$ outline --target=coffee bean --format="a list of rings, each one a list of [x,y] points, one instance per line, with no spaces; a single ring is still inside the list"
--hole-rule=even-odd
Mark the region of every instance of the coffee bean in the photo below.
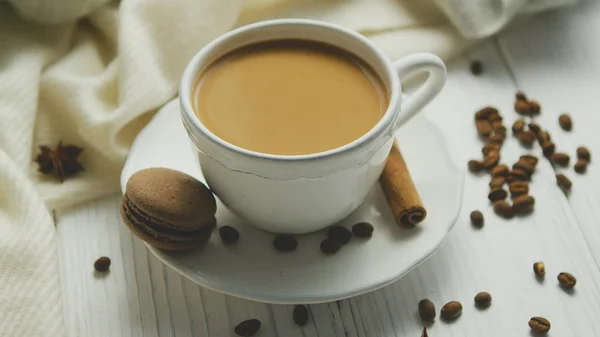
[[[477,307],[484,308],[490,307],[492,299],[491,295],[487,292],[480,292],[474,297],[474,301]]]
[[[499,161],[500,157],[499,152],[495,151],[491,152],[489,152],[485,157],[483,163],[484,168],[486,169],[490,169],[497,165]]]
[[[470,160],[468,163],[468,167],[471,172],[473,173],[477,173],[483,170],[484,169],[484,165],[482,162],[475,160]]]
[[[529,192],[528,183],[524,181],[515,181],[509,184],[509,190],[513,199],[519,196],[527,194]]]
[[[545,264],[542,262],[535,262],[533,265],[533,269],[536,276],[540,278],[545,276]]]
[[[501,189],[496,189],[491,191],[488,195],[488,199],[492,202],[499,201],[497,200],[502,200],[506,199],[507,195],[508,195],[506,191],[506,190],[499,188]]]
[[[541,107],[539,103],[535,101],[530,101],[528,102],[529,106],[529,109],[530,113],[536,115],[540,113],[541,111]]]
[[[374,230],[374,227],[369,223],[363,222],[355,224],[352,228],[352,232],[354,236],[362,238],[369,238],[371,237]]]
[[[441,310],[441,317],[446,320],[453,320],[457,318],[462,312],[462,306],[460,302],[456,301],[451,301],[444,305]]]
[[[222,242],[228,244],[235,243],[239,241],[239,233],[235,228],[228,226],[221,226],[218,231],[220,237],[222,241]]]
[[[352,237],[352,233],[346,228],[342,226],[332,226],[328,231],[328,238],[329,238],[336,241],[341,244],[346,244],[350,241]]]
[[[488,120],[478,120],[474,123],[476,123],[476,127],[478,134],[482,137],[486,137],[490,135],[493,130],[491,124]]]
[[[436,314],[435,305],[431,301],[427,299],[422,299],[418,304],[418,312],[420,316],[420,317],[423,321],[430,322],[434,321]]]
[[[565,153],[555,152],[550,156],[550,160],[554,163],[560,166],[568,166],[570,159],[570,157]]]
[[[489,184],[491,190],[492,189],[501,188],[505,182],[506,178],[501,176],[496,177],[492,178]]]
[[[472,74],[477,76],[481,74],[483,70],[483,64],[479,61],[472,61],[470,65],[470,70]]]
[[[514,170],[521,170],[527,173],[528,177],[532,175],[535,169],[535,167],[531,162],[524,160],[520,160],[512,166],[513,171]]]
[[[588,161],[585,159],[578,159],[574,167],[575,172],[580,173],[585,173],[587,169]]]
[[[522,100],[517,100],[515,103],[514,108],[516,112],[522,115],[529,115],[531,114],[529,102]]]
[[[109,270],[111,263],[111,262],[110,258],[104,256],[99,258],[94,262],[94,269],[98,272],[106,272]]]
[[[546,319],[542,317],[532,317],[529,322],[528,324],[532,331],[538,334],[546,334],[550,330],[551,326],[550,322]]]
[[[327,238],[322,241],[320,245],[320,248],[323,253],[330,255],[336,253],[341,247],[341,246],[337,241]]]
[[[421,337],[428,337],[427,330],[426,326],[425,328],[424,326],[422,332]]]
[[[471,222],[473,226],[481,228],[482,227],[484,223],[484,219],[482,213],[479,211],[472,211],[470,215]]]
[[[528,128],[536,134],[536,136],[538,135],[541,130],[541,127],[537,124],[533,122],[532,122],[528,124]]]
[[[490,115],[494,114],[498,114],[498,110],[496,108],[490,107],[486,107],[480,110],[475,113],[475,120],[488,120]]]
[[[527,180],[529,179],[529,175],[524,170],[518,169],[514,169],[510,171],[508,176],[512,178],[510,179],[513,181],[520,181]]]
[[[490,143],[502,144],[503,143],[505,139],[505,135],[504,134],[496,133],[487,138],[487,141]]]
[[[514,212],[510,204],[504,200],[500,200],[493,203],[493,206],[495,213],[505,218],[509,218],[513,217],[514,213]]]
[[[490,152],[495,151],[493,152],[498,152],[500,149],[500,144],[492,143],[486,143],[482,149],[482,153],[485,155],[486,155]]]
[[[580,159],[584,159],[588,161],[588,162],[591,161],[591,155],[589,151],[586,147],[578,147],[577,150],[577,157]]]
[[[492,168],[491,173],[492,177],[502,176],[506,176],[507,175],[509,170],[507,166],[505,165],[496,165],[496,166]]]
[[[516,121],[515,122],[512,126],[513,135],[514,134],[516,134],[522,131],[524,131],[523,130],[525,126],[525,121],[520,119]]]
[[[537,133],[538,144],[542,145],[547,142],[551,142],[551,138],[548,132],[544,131],[541,131]]]
[[[547,141],[541,145],[542,147],[543,153],[545,157],[549,157],[554,153],[555,149],[555,144],[550,141]]]
[[[557,174],[556,177],[557,183],[559,187],[566,191],[571,189],[572,185],[571,181],[564,175],[562,174]]]
[[[561,272],[558,276],[557,278],[561,286],[565,289],[573,289],[576,284],[576,278],[572,275],[569,273],[565,272]]]
[[[527,101],[527,99],[526,95],[522,92],[520,92],[520,91],[516,93],[515,97],[517,101],[519,100],[523,101]]]
[[[571,117],[567,114],[561,114],[559,117],[559,124],[563,130],[567,131],[571,131],[572,129],[572,122]]]
[[[505,135],[506,133],[506,128],[502,122],[502,120],[494,120],[491,122],[492,130],[493,128],[494,132],[499,133]]]
[[[529,213],[533,210],[535,202],[534,198],[528,195],[522,195],[515,198],[514,198],[512,207],[515,214],[525,214]]]
[[[534,167],[534,169],[538,162],[538,158],[532,155],[524,155],[520,157],[519,161],[522,161],[530,163],[533,167]]]
[[[296,324],[300,326],[303,326],[307,324],[309,319],[309,314],[308,309],[306,306],[302,305],[297,305],[294,307],[293,314],[293,319]]]
[[[295,237],[291,235],[283,234],[284,235],[279,235],[275,237],[273,241],[273,245],[275,249],[281,252],[290,252],[296,249],[297,247],[297,241]]]
[[[525,131],[517,132],[516,136],[519,141],[520,141],[522,145],[527,146],[531,146],[534,142],[536,138],[536,137],[533,131],[529,130]]]
[[[234,330],[237,335],[239,336],[246,337],[250,337],[254,335],[259,331],[261,327],[261,323],[259,320],[255,319],[250,319],[242,322],[237,325]]]
[[[495,121],[502,121],[503,119],[502,117],[497,110],[490,112],[488,119],[492,124]]]

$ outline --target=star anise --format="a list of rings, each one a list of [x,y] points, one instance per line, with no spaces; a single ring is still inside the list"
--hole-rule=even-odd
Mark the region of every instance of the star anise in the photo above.
[[[83,148],[71,145],[63,146],[60,141],[54,150],[45,145],[39,146],[40,150],[40,154],[38,154],[35,161],[39,164],[39,171],[45,174],[52,174],[58,178],[62,182],[69,176],[84,170],[82,166],[78,163],[77,158],[83,150]]]

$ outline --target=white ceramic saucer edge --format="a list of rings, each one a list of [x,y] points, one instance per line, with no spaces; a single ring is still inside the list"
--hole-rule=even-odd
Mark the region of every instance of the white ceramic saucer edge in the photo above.
[[[231,288],[225,285],[214,282],[208,277],[204,277],[197,271],[190,269],[173,255],[148,245],[148,249],[164,263],[192,281],[208,289],[241,298],[262,302],[282,304],[313,303],[329,302],[359,295],[379,289],[396,281],[418,266],[434,253],[441,245],[456,222],[462,203],[462,195],[464,187],[465,170],[458,166],[451,156],[445,137],[440,128],[425,117],[416,117],[427,119],[427,123],[436,130],[435,137],[439,138],[438,143],[443,144],[447,163],[452,165],[458,174],[457,181],[457,193],[452,216],[446,221],[445,233],[435,242],[428,243],[429,249],[417,259],[410,261],[409,266],[399,270],[389,277],[371,283],[364,287],[341,290],[334,293],[324,294],[317,294],[313,296],[297,296],[293,294],[259,294],[239,288]],[[121,178],[122,191],[126,190],[125,185],[129,176],[141,168],[136,168],[130,157],[125,165]],[[153,120],[161,114],[178,114],[178,107],[176,102],[171,102],[161,110]],[[132,147],[132,152],[136,148],[144,137],[137,137]],[[151,126],[152,120],[141,134]],[[409,123],[406,127],[411,127]],[[196,162],[197,170],[199,166]]]

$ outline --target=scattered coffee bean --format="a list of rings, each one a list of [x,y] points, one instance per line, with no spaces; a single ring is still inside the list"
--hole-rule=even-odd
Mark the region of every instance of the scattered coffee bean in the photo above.
[[[515,181],[509,184],[509,190],[513,199],[519,196],[527,194],[529,191],[528,183],[524,181]]]
[[[536,115],[540,113],[541,111],[541,107],[539,103],[535,101],[530,101],[528,102],[529,106],[529,109],[530,113]]]
[[[516,100],[527,101],[527,97],[526,96],[524,93],[519,91],[520,92],[517,92],[515,96]]]
[[[475,113],[475,120],[488,120],[491,114],[498,114],[498,110],[496,108],[490,107],[485,107]]]
[[[470,160],[468,163],[468,167],[471,172],[473,173],[477,173],[483,170],[484,169],[484,165],[482,162],[475,160]]]
[[[497,165],[499,161],[500,157],[499,152],[495,151],[491,152],[489,152],[485,157],[483,163],[484,168],[486,169],[490,169]]]
[[[111,262],[110,258],[104,256],[99,258],[94,262],[94,269],[98,272],[106,272],[109,270],[111,263]]]
[[[524,155],[520,157],[519,161],[524,161],[528,162],[535,168],[538,162],[538,158],[532,155]]]
[[[237,335],[239,336],[246,337],[250,337],[254,335],[259,331],[261,327],[261,323],[259,320],[255,319],[250,319],[242,322],[237,325],[234,330]]]
[[[499,201],[497,200],[502,200],[506,199],[507,195],[508,195],[506,191],[506,190],[500,188],[498,189],[492,190],[488,195],[488,199],[492,202]]]
[[[514,108],[516,112],[522,115],[529,115],[531,114],[529,102],[522,100],[517,100],[515,103]]]
[[[470,215],[471,222],[473,226],[481,228],[482,227],[484,223],[484,219],[482,213],[479,211],[472,211]]]
[[[496,177],[492,178],[489,184],[491,190],[492,189],[501,188],[505,182],[506,180],[506,178],[501,176]]]
[[[512,207],[509,203],[504,200],[500,200],[493,203],[493,206],[495,213],[505,218],[509,218],[513,217],[514,213]]]
[[[510,171],[508,176],[512,178],[510,179],[513,181],[520,181],[527,180],[529,179],[529,175],[524,170],[518,169],[514,169]]]
[[[484,308],[490,307],[492,299],[491,295],[487,292],[480,292],[474,297],[474,301],[477,307]]]
[[[494,143],[486,143],[482,149],[482,153],[485,155],[486,155],[490,152],[495,151],[493,152],[498,152],[500,149],[500,144]]]
[[[494,132],[504,135],[506,134],[506,128],[502,122],[502,120],[495,120],[491,122],[492,130],[493,128]]]
[[[551,138],[548,132],[544,131],[541,131],[537,133],[538,144],[542,145],[547,142],[551,142]]]
[[[337,241],[327,238],[322,241],[320,245],[320,248],[323,253],[330,255],[336,253],[341,247],[341,246]]]
[[[470,65],[470,70],[472,74],[477,76],[481,74],[483,70],[483,66],[482,62],[475,60],[477,61],[472,61]]]
[[[570,158],[566,153],[556,152],[550,156],[550,160],[554,163],[560,166],[568,166],[570,159]]]
[[[576,278],[572,275],[569,273],[565,272],[561,272],[558,276],[557,278],[561,286],[565,289],[573,289],[576,284]]]
[[[571,131],[572,129],[572,121],[571,117],[567,114],[561,114],[559,117],[559,124],[563,130],[567,131]]]
[[[555,149],[555,144],[549,140],[541,145],[542,147],[543,153],[545,157],[549,157],[554,153]]]
[[[294,307],[293,314],[293,319],[296,324],[300,326],[303,326],[307,324],[309,319],[309,315],[308,308],[304,305],[297,305]]]
[[[495,110],[490,113],[488,117],[488,120],[492,123],[495,121],[502,121],[503,119],[501,115],[499,114],[498,110]]]
[[[502,176],[506,176],[508,174],[509,170],[507,166],[505,165],[496,165],[496,166],[492,168],[491,173],[492,177]]]
[[[328,238],[329,238],[336,241],[341,244],[346,244],[350,241],[352,237],[352,233],[346,228],[342,226],[332,226],[328,231]]]
[[[444,305],[441,310],[441,317],[446,320],[453,320],[457,318],[462,312],[463,307],[461,303],[457,301],[451,301]]]
[[[545,276],[545,264],[542,262],[537,262],[533,264],[533,269],[536,276],[540,278]]]
[[[574,167],[575,172],[580,173],[585,173],[587,169],[588,161],[584,159],[578,159]]]
[[[532,175],[535,169],[535,166],[530,162],[526,160],[520,160],[512,166],[513,171],[514,170],[521,170],[525,172],[528,176]]]
[[[295,237],[291,235],[283,234],[284,235],[279,235],[275,237],[273,241],[273,245],[275,249],[281,252],[290,252],[296,249],[297,247],[297,241]]]
[[[487,138],[488,142],[492,143],[501,144],[503,143],[505,139],[505,134],[495,133],[494,134],[490,136]]]
[[[221,226],[218,231],[220,237],[222,241],[222,242],[228,244],[235,243],[239,241],[239,233],[235,228],[228,226]]]
[[[431,301],[427,299],[424,299],[419,302],[418,307],[418,312],[420,316],[420,317],[423,321],[430,322],[434,321],[436,314],[435,305]]]
[[[529,130],[525,131],[517,132],[516,136],[519,141],[520,141],[522,145],[527,146],[531,146],[534,142],[536,138],[536,137],[533,131]]]
[[[424,326],[422,332],[421,337],[428,337],[427,330],[426,326],[425,328]]]
[[[577,156],[579,159],[583,159],[589,161],[587,162],[591,161],[591,155],[589,151],[586,147],[578,147],[577,150]]]
[[[352,234],[357,237],[362,238],[369,238],[374,235],[373,234],[373,225],[367,222],[360,222],[353,226],[352,227]]]
[[[522,195],[515,198],[514,198],[512,207],[515,214],[526,214],[532,212],[534,207],[535,202],[534,198],[528,195]]]
[[[516,121],[515,122],[512,126],[513,135],[514,134],[516,134],[522,131],[524,131],[523,130],[525,126],[525,121],[520,119]]]
[[[493,130],[491,124],[488,120],[478,120],[474,123],[476,123],[476,127],[478,134],[482,137],[486,137],[490,135]]]
[[[571,181],[564,175],[562,174],[557,174],[556,177],[557,183],[559,187],[566,191],[571,189],[572,185]]]
[[[541,130],[541,127],[537,124],[533,122],[532,122],[528,124],[529,129],[534,132],[534,134],[538,135]]]
[[[532,317],[529,321],[529,326],[533,332],[537,333],[538,334],[546,334],[550,330],[551,326],[550,322],[546,319],[542,317]]]

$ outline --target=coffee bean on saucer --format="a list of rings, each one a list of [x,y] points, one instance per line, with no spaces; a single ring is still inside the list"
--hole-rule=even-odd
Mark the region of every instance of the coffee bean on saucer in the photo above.
[[[261,327],[261,323],[259,320],[255,319],[250,319],[242,322],[237,325],[234,330],[237,335],[243,337],[250,337],[254,335],[259,331]]]
[[[369,238],[371,237],[374,230],[374,228],[370,223],[364,222],[363,222],[355,224],[352,228],[352,232],[354,236],[364,238]]]
[[[286,234],[282,235],[277,235],[273,241],[273,245],[275,249],[281,252],[289,252],[295,250],[297,247],[297,241],[295,237],[291,235],[287,235]]]
[[[435,305],[431,301],[427,299],[422,299],[418,304],[418,312],[420,317],[423,321],[430,322],[434,321],[436,314]]]
[[[336,241],[341,244],[346,244],[351,240],[352,234],[348,229],[342,226],[332,226],[328,231],[328,238]]]
[[[308,308],[304,305],[297,305],[294,307],[293,314],[293,319],[296,324],[300,326],[302,326],[306,325],[309,319],[309,315]]]
[[[95,261],[94,266],[95,270],[99,272],[105,272],[109,270],[111,263],[111,262],[110,258],[104,256],[99,258]]]
[[[320,245],[320,248],[323,253],[330,255],[336,253],[341,247],[340,243],[334,240],[327,238],[322,241]]]
[[[472,211],[470,215],[471,222],[473,226],[481,228],[482,227],[484,223],[484,219],[482,213],[479,211]]]
[[[218,232],[221,239],[223,243],[229,244],[238,242],[239,238],[239,233],[235,228],[228,226],[223,226],[219,228]]]
[[[572,127],[572,122],[571,118],[568,114],[564,113],[566,114],[561,114],[559,117],[559,124],[563,130],[567,131],[571,131]]]
[[[445,320],[453,320],[457,318],[462,312],[463,307],[461,303],[457,301],[451,301],[444,305],[441,310],[441,317]]]
[[[550,330],[551,326],[550,322],[546,319],[542,317],[532,317],[529,322],[528,325],[530,326],[531,330],[537,334],[545,334]]]

